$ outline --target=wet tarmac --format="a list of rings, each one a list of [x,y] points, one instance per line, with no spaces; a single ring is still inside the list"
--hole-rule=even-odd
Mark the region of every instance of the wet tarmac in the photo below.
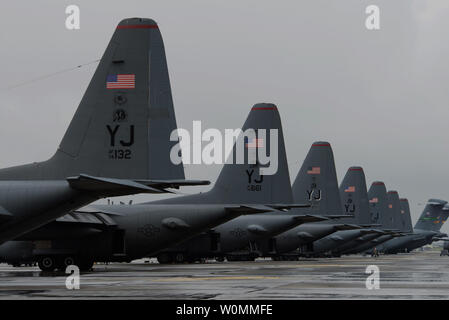
[[[75,298],[90,299],[200,299],[449,299],[449,256],[440,257],[439,252],[433,251],[375,257],[365,256],[346,256],[339,258],[307,259],[279,262],[268,260],[258,260],[254,262],[211,262],[200,264],[160,265],[151,260],[148,264],[141,260],[130,264],[120,263],[106,265],[100,264],[95,265],[93,271],[80,274],[80,290],[67,290],[66,285],[66,274],[62,272],[43,273],[36,267],[21,267],[17,268],[4,264],[0,264],[0,299],[71,299]],[[379,289],[367,289],[366,284],[367,278],[366,267],[375,264],[379,269]]]

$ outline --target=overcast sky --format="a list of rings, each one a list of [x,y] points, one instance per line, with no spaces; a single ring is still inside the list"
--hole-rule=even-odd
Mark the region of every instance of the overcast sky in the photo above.
[[[202,120],[204,128],[239,128],[254,103],[271,102],[277,104],[282,117],[291,177],[294,178],[312,143],[318,140],[328,140],[333,146],[339,182],[349,166],[358,165],[364,168],[368,185],[375,180],[383,180],[389,190],[398,190],[400,195],[409,199],[414,223],[422,210],[422,204],[430,197],[449,199],[449,40],[449,0],[425,0],[267,1],[116,1],[40,1],[30,2],[6,2],[0,12],[0,35],[2,43],[0,54],[1,75],[0,80],[0,144],[2,148],[0,167],[4,167],[46,159],[54,153],[94,72],[96,64],[11,89],[7,87],[100,58],[118,22],[125,17],[149,17],[158,22],[165,43],[178,127],[191,128],[193,120]],[[186,166],[187,178],[215,180],[222,166],[192,166]],[[81,30],[70,31],[65,28],[65,7],[71,4],[79,5],[81,12]],[[365,27],[365,9],[370,3],[380,7],[380,31],[368,31]],[[138,197],[150,200],[152,196]]]

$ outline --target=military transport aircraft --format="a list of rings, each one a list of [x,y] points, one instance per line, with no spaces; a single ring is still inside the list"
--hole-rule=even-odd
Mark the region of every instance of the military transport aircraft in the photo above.
[[[329,142],[319,141],[313,143],[302,165],[292,186],[294,202],[299,202],[309,201],[313,203],[312,209],[315,214],[328,215],[339,215],[343,214],[332,148]],[[358,225],[343,223],[340,221],[324,221],[319,223],[306,223],[283,233],[270,240],[275,249],[270,255],[274,260],[289,260],[298,258],[298,252],[292,252],[298,248],[302,249],[299,251],[311,251],[311,244],[315,241],[335,232],[343,230],[361,229]]]
[[[377,229],[371,228],[368,200],[365,177],[362,167],[355,166],[348,169],[339,189],[342,202],[343,213],[354,215],[341,221],[351,224],[355,224],[364,228],[356,230],[347,230],[339,231],[313,242],[312,251],[307,255],[315,255],[332,254],[332,251],[343,245],[368,234],[378,234],[382,232]],[[341,255],[338,251],[334,255]]]
[[[408,228],[405,230],[408,234],[400,238],[390,240],[384,243],[379,249],[385,253],[409,252],[422,246],[439,240],[447,235],[439,231],[447,218],[447,214],[445,208],[447,201],[436,199],[429,199],[420,217],[411,231],[407,221],[402,228]],[[400,214],[396,214],[398,227],[402,226]]]
[[[361,237],[357,238],[334,249],[333,249],[332,253],[335,255],[350,254],[359,252],[357,247],[362,246],[383,236],[389,235],[396,236],[396,230],[385,230],[381,224],[377,223],[376,226],[377,233],[368,234]],[[400,203],[397,191],[391,191],[387,193],[387,204],[388,202],[387,211],[391,206],[400,211]],[[368,211],[368,215],[366,217],[370,222],[372,218],[371,211]]]
[[[16,238],[65,214],[71,210],[79,208],[100,198],[139,193],[157,193],[166,192],[166,188],[209,183],[204,181],[185,181],[182,163],[175,166],[170,160],[170,149],[177,142],[170,142],[170,132],[176,128],[176,124],[163,43],[157,24],[151,19],[132,18],[122,20],[118,25],[56,153],[47,161],[0,169],[0,243]]]
[[[351,249],[345,252],[349,254],[364,252],[371,253],[370,249],[376,248],[381,244],[396,237],[403,236],[399,229],[394,229],[391,223],[392,219],[390,217],[391,214],[388,210],[388,201],[386,188],[384,182],[380,181],[376,181],[371,184],[368,194],[371,218],[371,223],[380,225],[379,229],[387,233],[386,234],[382,234],[378,237],[359,244]],[[401,199],[401,207],[406,200],[408,205],[407,199]],[[388,224],[389,228],[386,227]]]
[[[317,217],[338,218],[342,217],[340,210],[325,210],[319,211],[312,207],[304,210],[296,209],[289,211],[289,213],[261,214],[239,217],[217,227],[205,234],[198,235],[197,237],[172,248],[165,250],[158,255],[159,260],[165,262],[177,261],[176,257],[181,257],[192,260],[199,260],[205,258],[215,258],[221,262],[225,257],[229,260],[252,260],[256,257],[272,254],[276,249],[276,245],[273,241],[273,237],[283,232],[307,221],[318,221]],[[279,160],[278,171],[280,177],[275,196],[280,198],[274,201],[292,201],[292,199],[287,199],[285,195],[291,195],[291,189],[281,125],[279,121],[280,130],[278,154]],[[313,213],[315,220],[295,215],[302,211]],[[311,198],[303,199],[294,203],[311,203]],[[265,195],[257,192],[258,201],[263,201]],[[303,175],[308,173],[300,171],[296,179],[302,179]],[[210,246],[214,239],[219,239],[219,245]],[[261,187],[266,188],[265,182]],[[330,219],[320,219],[326,221]]]
[[[63,269],[69,264],[77,264],[83,269],[89,269],[94,261],[127,261],[157,254],[162,250],[243,214],[254,214],[264,212],[273,212],[273,219],[276,225],[282,220],[283,224],[296,224],[302,221],[319,221],[327,218],[303,214],[299,215],[294,214],[280,218],[284,210],[296,207],[309,207],[309,204],[300,205],[292,204],[292,198],[288,170],[278,170],[275,174],[261,176],[259,171],[263,165],[258,162],[250,163],[248,155],[252,149],[247,142],[245,149],[245,162],[239,164],[234,161],[227,161],[211,191],[204,193],[133,205],[92,205],[73,212],[44,227],[23,236],[19,240],[39,240],[31,252],[32,258],[28,257],[24,260],[38,261],[41,269],[50,271],[56,268]],[[254,129],[259,137],[259,132],[273,130],[278,130],[282,138],[282,131],[279,114],[275,105],[270,104],[257,104],[252,109],[242,130]],[[236,157],[237,146],[245,144],[239,142],[246,137],[242,134],[234,145],[232,157]],[[271,141],[271,135],[257,140],[264,139],[263,144],[268,148],[276,141]],[[285,167],[286,163],[285,150],[279,156],[279,164]],[[7,248],[0,251],[4,253],[4,260],[8,260],[8,249],[13,245],[7,244]],[[178,253],[172,257],[181,263],[186,258]],[[283,141],[279,138],[279,149],[284,150]],[[253,229],[257,232],[258,227],[256,223]],[[163,263],[166,255],[159,258]],[[17,247],[25,245],[17,243]],[[12,258],[15,253],[9,253]]]

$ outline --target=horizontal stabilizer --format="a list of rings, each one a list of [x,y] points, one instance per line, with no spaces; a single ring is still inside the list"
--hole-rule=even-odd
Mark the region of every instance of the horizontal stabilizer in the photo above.
[[[428,205],[439,206],[443,206],[448,203],[447,201],[438,199],[429,199],[427,203]]]
[[[231,213],[237,213],[241,215],[250,214],[254,214],[274,211],[274,209],[268,207],[263,205],[231,205],[225,207],[225,210]]]
[[[335,225],[336,230],[349,230],[360,229],[361,227],[357,225],[349,224],[339,224]]]
[[[135,182],[151,187],[159,189],[164,189],[168,188],[179,189],[179,187],[184,186],[198,186],[209,185],[211,181],[205,180],[187,180],[179,179],[177,180],[134,180]]]
[[[328,220],[328,218],[324,216],[318,215],[297,215],[292,217],[295,219],[293,220],[300,221],[303,223],[316,222]]]
[[[119,196],[138,193],[163,193],[163,191],[155,188],[149,187],[131,180],[124,179],[120,179],[96,177],[85,175],[80,175],[76,177],[68,177],[67,180],[72,188],[82,191],[86,191],[94,193],[101,197]]]
[[[12,214],[4,208],[1,205],[0,208],[0,223],[10,220],[12,218]]]
[[[433,238],[437,241],[442,241],[449,242],[449,238]]]
[[[354,215],[323,215],[327,218],[332,219],[337,219],[350,218],[354,218]]]
[[[360,224],[360,227],[365,228],[381,227],[383,226],[380,224]]]
[[[309,208],[312,206],[309,204],[268,204],[266,205],[270,207],[279,210],[287,210],[295,208]]]
[[[82,174],[78,176],[66,178],[72,188],[82,191],[86,191],[94,193],[101,197],[105,197],[120,196],[139,193],[172,193],[164,188],[179,188],[179,186],[196,185],[204,185],[209,184],[209,181],[197,180],[148,180],[134,180],[96,177]]]

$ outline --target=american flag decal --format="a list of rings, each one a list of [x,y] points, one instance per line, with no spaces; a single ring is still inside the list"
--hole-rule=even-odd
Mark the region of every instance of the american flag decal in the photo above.
[[[106,88],[109,89],[134,89],[135,87],[135,74],[118,74],[114,75],[108,75],[106,84]]]
[[[345,192],[355,192],[355,186],[350,186],[343,191]]]
[[[254,138],[250,141],[252,142],[247,142],[245,145],[246,148],[263,148],[264,146],[264,139],[258,139]]]
[[[307,174],[320,174],[320,167],[311,167],[313,168],[309,168],[311,169],[307,171]]]
[[[378,198],[373,198],[369,200],[369,203],[378,203]]]

